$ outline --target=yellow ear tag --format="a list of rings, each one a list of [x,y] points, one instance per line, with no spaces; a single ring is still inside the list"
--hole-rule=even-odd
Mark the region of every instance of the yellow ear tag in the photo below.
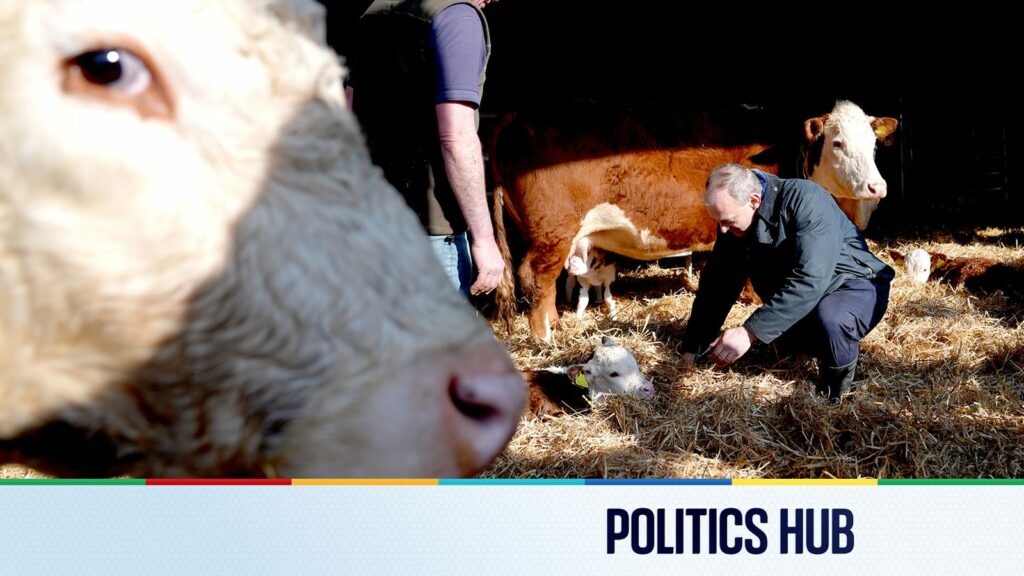
[[[589,388],[589,384],[585,377],[584,373],[580,372],[573,382],[574,385],[585,389]]]
[[[887,127],[883,124],[878,124],[874,130],[876,137],[881,138],[887,136],[888,132]]]

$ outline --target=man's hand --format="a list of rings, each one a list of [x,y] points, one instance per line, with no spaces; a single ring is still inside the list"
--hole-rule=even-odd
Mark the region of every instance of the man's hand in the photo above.
[[[502,279],[505,264],[493,237],[486,237],[480,240],[472,239],[471,252],[477,271],[477,277],[470,289],[471,294],[476,295],[490,293],[498,286]]]
[[[711,358],[714,363],[720,366],[724,366],[732,364],[746,353],[757,338],[744,326],[728,329],[718,337],[712,344]]]

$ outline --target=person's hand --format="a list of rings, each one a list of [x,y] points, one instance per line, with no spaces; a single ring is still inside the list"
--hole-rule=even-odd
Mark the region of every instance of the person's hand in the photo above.
[[[747,352],[756,338],[747,328],[741,326],[727,330],[720,335],[712,344],[711,358],[714,363],[720,366],[726,366],[732,364]]]
[[[477,277],[470,289],[471,294],[476,295],[489,293],[496,289],[502,278],[505,265],[502,257],[493,238],[485,238],[479,241],[474,239],[471,246],[471,252],[477,271]]]

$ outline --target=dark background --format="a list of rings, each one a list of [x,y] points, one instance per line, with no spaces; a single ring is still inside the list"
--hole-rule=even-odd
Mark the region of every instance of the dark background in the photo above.
[[[548,0],[504,0],[485,9],[494,44],[481,112],[486,119],[513,110],[550,109],[587,103],[630,109],[639,106],[716,107],[735,104],[764,106],[795,122],[828,112],[838,98],[855,101],[870,115],[896,117],[901,122],[892,146],[878,148],[878,165],[889,185],[889,194],[873,217],[870,235],[919,227],[1018,226],[1024,224],[1020,143],[1021,105],[1015,91],[1022,67],[1013,43],[1022,35],[1005,12],[935,11],[913,14],[846,5],[843,13],[791,16],[724,3],[697,6],[681,2],[614,3]],[[348,52],[355,20],[367,1],[328,3],[330,42],[341,54]]]

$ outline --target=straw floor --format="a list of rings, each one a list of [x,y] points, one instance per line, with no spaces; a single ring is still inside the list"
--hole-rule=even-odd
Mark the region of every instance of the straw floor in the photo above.
[[[589,413],[525,420],[504,453],[483,475],[493,477],[577,477],[886,478],[1024,477],[1024,306],[1014,295],[974,293],[942,283],[914,284],[897,265],[889,309],[881,324],[864,340],[855,391],[836,406],[813,396],[814,360],[807,358],[778,360],[769,348],[756,346],[734,368],[718,369],[705,365],[687,371],[680,363],[680,346],[697,281],[680,268],[665,269],[654,264],[623,272],[613,288],[619,308],[616,320],[609,319],[593,303],[581,321],[568,306],[561,307],[562,321],[551,343],[532,342],[524,314],[518,317],[512,334],[506,335],[494,324],[521,369],[584,362],[599,335],[611,335],[633,352],[644,372],[655,380],[656,396],[651,402],[621,397],[593,407]],[[964,233],[931,233],[925,238],[900,238],[870,243],[874,252],[891,264],[888,248],[907,252],[916,247],[956,257],[987,257],[1018,268],[1024,267],[1023,230],[989,229]],[[755,308],[736,304],[726,325],[739,325]]]

